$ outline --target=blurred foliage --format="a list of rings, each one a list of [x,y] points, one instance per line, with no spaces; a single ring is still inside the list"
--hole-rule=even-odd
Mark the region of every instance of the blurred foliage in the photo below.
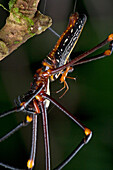
[[[58,81],[51,83],[51,95],[71,112],[75,115],[87,126],[93,131],[93,135],[92,139],[64,169],[65,170],[71,170],[75,169],[80,170],[100,170],[113,169],[113,111],[112,107],[113,95],[113,71],[112,67],[113,61],[113,55],[104,59],[85,64],[75,67],[75,71],[69,75],[77,78],[76,82],[72,80],[67,80],[70,88],[66,95],[61,100],[57,97],[61,95],[54,92],[63,86]],[[51,50],[55,44],[58,38],[48,30],[46,32],[29,40],[12,54],[0,63],[0,112],[7,110],[14,106],[13,102],[16,97],[27,92],[33,79],[33,75],[38,67],[40,63]],[[79,41],[74,51],[74,55],[81,53],[89,49],[105,39],[113,30],[113,12],[112,8],[113,4],[112,0],[105,1],[99,0],[98,1],[92,0],[78,0],[77,5],[77,11],[80,13],[85,13],[88,18],[87,22]],[[48,116],[50,137],[51,159],[52,167],[54,167],[60,163],[74,148],[81,140],[84,134],[74,123],[55,107],[51,105],[48,111]],[[14,166],[20,168],[24,168],[29,157],[31,142],[31,125],[22,129],[5,141],[0,144],[0,161]],[[64,31],[68,22],[69,15],[73,10],[74,0],[55,0],[57,1],[47,0],[46,13],[53,18],[53,24],[52,28],[60,34]],[[39,116],[38,123],[38,131],[37,152],[35,169],[44,170],[44,155],[43,134],[41,116]],[[0,136],[1,136],[13,128],[24,119],[24,113],[16,113],[1,119],[0,120]],[[8,14],[7,12],[0,8],[0,27],[2,27]],[[42,0],[41,1],[39,9],[43,12],[44,1]],[[104,51],[109,46],[107,46],[96,52],[98,53]],[[0,0],[0,3],[3,3],[7,8],[7,1]]]

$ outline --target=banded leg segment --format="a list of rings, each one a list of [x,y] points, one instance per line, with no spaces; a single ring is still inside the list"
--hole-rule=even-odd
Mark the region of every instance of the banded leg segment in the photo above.
[[[54,168],[59,170],[61,169],[73,158],[84,145],[88,143],[92,136],[92,133],[90,129],[89,129],[85,126],[74,116],[69,112],[61,105],[56,101],[54,101],[56,100],[52,98],[46,94],[42,94],[42,95],[44,98],[49,100],[50,101],[62,111],[71,119],[84,131],[85,135],[85,136],[80,143],[68,157],[56,168]]]

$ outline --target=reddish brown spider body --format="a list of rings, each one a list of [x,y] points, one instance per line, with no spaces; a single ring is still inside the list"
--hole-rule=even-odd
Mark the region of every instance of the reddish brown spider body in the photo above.
[[[10,136],[15,132],[22,127],[27,125],[31,122],[33,122],[32,142],[31,153],[30,158],[27,163],[27,168],[29,169],[33,169],[35,159],[36,151],[37,129],[37,117],[41,112],[43,121],[44,139],[45,146],[46,170],[50,170],[51,169],[50,164],[50,159],[49,138],[48,131],[47,116],[47,112],[46,112],[49,105],[48,101],[53,103],[55,105],[61,110],[72,120],[83,130],[85,135],[81,142],[78,145],[74,150],[59,166],[54,169],[58,170],[63,168],[78,152],[90,139],[92,135],[92,133],[90,129],[85,126],[75,117],[69,112],[61,105],[50,96],[49,87],[49,80],[53,81],[56,80],[61,74],[61,78],[60,81],[64,83],[64,88],[67,87],[65,93],[68,89],[68,85],[67,85],[65,80],[69,71],[73,71],[72,66],[91,61],[102,58],[106,56],[111,54],[113,49],[113,34],[111,34],[108,38],[98,45],[90,50],[70,61],[70,55],[72,51],[76,44],[81,32],[86,21],[86,16],[84,15],[80,15],[77,13],[75,13],[71,15],[69,20],[69,24],[66,29],[57,42],[54,48],[44,60],[41,67],[36,72],[34,76],[34,80],[28,93],[24,94],[23,96],[19,98],[19,104],[14,108],[9,111],[4,113],[0,115],[0,119],[1,118],[11,113],[16,112],[22,111],[27,113],[26,119],[10,132],[4,136],[0,139],[0,142],[3,141]],[[110,45],[108,50],[107,50],[103,53],[86,60],[82,60],[83,58],[97,50],[109,42],[110,42]],[[1,163],[0,164],[0,165],[10,169],[14,169],[14,168],[8,165]]]
[[[36,90],[43,85],[44,83],[45,87],[43,90],[43,92],[48,94],[49,92],[49,82],[48,84],[49,79],[52,81],[56,80],[61,74],[61,83],[65,82],[64,83],[64,89],[66,85],[67,89],[68,89],[68,86],[65,80],[69,71],[73,71],[72,67],[69,66],[65,69],[67,70],[61,69],[57,74],[57,72],[54,74],[52,74],[52,70],[53,70],[60,67],[61,66],[66,65],[64,64],[69,63],[70,59],[69,57],[70,57],[71,52],[76,44],[81,32],[86,21],[86,16],[84,15],[80,15],[76,12],[77,13],[72,14],[69,19],[69,23],[66,30],[63,33],[57,42],[55,46],[52,51],[51,51],[47,57],[42,63],[42,67],[37,70],[34,76],[34,80],[31,86],[30,92],[28,93],[27,94],[27,98],[29,93],[32,94],[34,90]],[[36,97],[35,97],[38,102],[41,102],[42,98],[39,93]],[[36,100],[35,102],[35,108],[36,106]],[[79,29],[78,27],[79,24]],[[42,93],[41,91],[40,93]],[[33,104],[34,106],[34,103]],[[38,106],[37,107],[38,109]]]

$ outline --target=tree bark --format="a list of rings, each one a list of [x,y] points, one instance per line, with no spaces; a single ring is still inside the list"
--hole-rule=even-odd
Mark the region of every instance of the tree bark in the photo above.
[[[40,0],[10,0],[9,3],[9,10],[10,14],[8,18],[6,19],[6,23],[4,27],[0,30],[0,60],[4,59],[7,56],[22,44],[30,38],[37,34],[41,34],[44,31],[49,27],[51,26],[52,22],[51,18],[47,16],[42,14],[37,10],[37,6],[38,6]]]

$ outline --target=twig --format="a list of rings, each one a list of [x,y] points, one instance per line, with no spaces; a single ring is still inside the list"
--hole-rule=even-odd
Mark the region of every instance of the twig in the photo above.
[[[49,27],[51,26],[52,22],[51,18],[47,16],[42,14],[38,11],[37,12],[37,7],[40,0],[10,0],[9,3],[9,10],[10,14],[8,18],[6,19],[6,23],[4,27],[0,30],[0,60],[1,60],[7,56],[16,49],[22,44],[30,38],[37,34],[41,34],[44,31]]]

